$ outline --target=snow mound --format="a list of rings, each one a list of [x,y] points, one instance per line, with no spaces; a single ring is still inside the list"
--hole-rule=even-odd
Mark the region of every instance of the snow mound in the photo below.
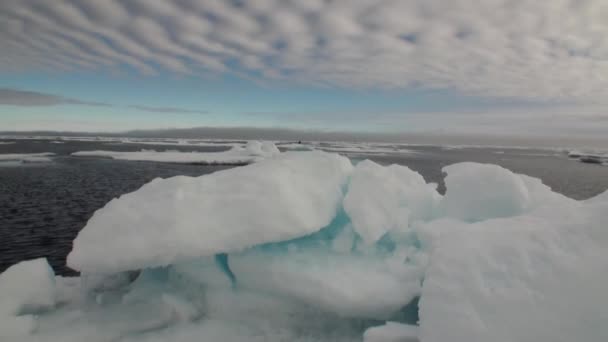
[[[73,156],[86,157],[103,157],[121,160],[138,161],[150,161],[171,163],[200,164],[207,164],[236,165],[249,164],[260,160],[278,155],[280,152],[272,142],[249,141],[245,147],[239,146],[235,146],[230,150],[222,152],[190,152],[168,151],[161,152],[153,150],[143,150],[136,152],[124,152],[99,150],[93,151],[81,151],[72,153]]]
[[[179,261],[226,252],[238,251],[256,244],[286,240],[313,233],[330,223],[337,211],[342,197],[342,189],[352,167],[347,158],[320,152],[288,153],[259,163],[195,178],[182,176],[152,181],[137,191],[113,200],[96,212],[74,241],[74,247],[68,258],[68,265],[77,270],[95,273],[112,272],[167,265]]]

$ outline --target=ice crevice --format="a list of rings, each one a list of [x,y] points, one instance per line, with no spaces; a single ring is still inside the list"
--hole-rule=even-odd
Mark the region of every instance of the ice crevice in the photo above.
[[[556,193],[537,179],[514,173],[496,165],[461,163],[444,167],[447,192],[443,196],[418,173],[399,165],[383,166],[370,161],[352,162],[343,156],[319,151],[283,152],[252,164],[194,178],[182,176],[155,180],[134,192],[113,200],[97,211],[75,239],[67,264],[82,273],[78,278],[55,277],[44,259],[18,263],[0,276],[0,336],[11,336],[7,341],[416,341],[428,342],[457,341],[605,341],[608,334],[608,300],[604,293],[608,278],[608,197],[605,193],[587,201],[576,201]]]

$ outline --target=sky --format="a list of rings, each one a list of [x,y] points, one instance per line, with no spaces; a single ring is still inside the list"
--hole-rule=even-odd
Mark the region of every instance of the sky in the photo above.
[[[138,129],[205,127],[242,127],[401,134],[436,134],[532,137],[608,139],[608,1],[602,0],[366,0],[175,0],[171,1],[119,0],[4,0],[0,2],[0,131],[54,130],[61,131],[116,132]]]

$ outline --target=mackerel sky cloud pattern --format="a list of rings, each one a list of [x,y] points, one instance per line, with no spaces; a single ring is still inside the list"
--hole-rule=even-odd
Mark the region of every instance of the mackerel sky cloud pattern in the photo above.
[[[293,83],[354,89],[449,89],[474,96],[548,102],[601,103],[608,101],[608,0],[503,1],[497,0],[392,0],[365,1],[357,0],[256,1],[192,0],[156,1],[77,0],[67,1],[5,0],[0,3],[0,73],[19,73],[27,70],[44,71],[129,70],[145,75],[173,73],[205,78],[226,73],[262,82],[287,80]]]

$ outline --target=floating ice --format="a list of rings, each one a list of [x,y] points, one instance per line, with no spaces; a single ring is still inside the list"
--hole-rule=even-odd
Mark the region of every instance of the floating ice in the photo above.
[[[27,154],[0,154],[0,162],[10,162],[31,163],[44,163],[52,161],[51,156],[54,156],[54,153],[31,153]]]
[[[354,167],[347,158],[318,151],[290,152],[249,165],[198,177],[177,177],[155,180],[136,191],[114,200],[96,212],[76,239],[67,263],[82,272],[80,278],[53,277],[44,261],[19,264],[0,275],[0,326],[7,341],[131,341],[347,341],[506,342],[607,341],[608,299],[604,293],[608,278],[608,192],[585,201],[576,201],[557,194],[538,180],[491,165],[463,163],[445,167],[447,192],[442,196],[418,174],[402,166],[381,166],[365,160]]]
[[[136,161],[151,161],[173,163],[200,164],[211,164],[234,165],[249,164],[261,160],[265,158],[274,156],[280,153],[276,146],[271,142],[250,141],[244,146],[235,146],[230,150],[222,152],[191,152],[169,151],[160,152],[152,150],[142,150],[138,152],[129,152],[107,151],[100,150],[92,151],[81,151],[72,153],[73,156],[88,157],[105,157],[114,159]]]
[[[418,327],[395,322],[386,322],[385,325],[370,328],[364,332],[364,342],[418,342]]]
[[[401,154],[407,154],[416,153],[415,151],[407,149],[402,145],[397,144],[375,143],[362,142],[358,143],[346,142],[308,142],[290,143],[282,142],[277,145],[283,149],[294,151],[303,151],[318,150],[355,156],[360,155],[378,155]]]

